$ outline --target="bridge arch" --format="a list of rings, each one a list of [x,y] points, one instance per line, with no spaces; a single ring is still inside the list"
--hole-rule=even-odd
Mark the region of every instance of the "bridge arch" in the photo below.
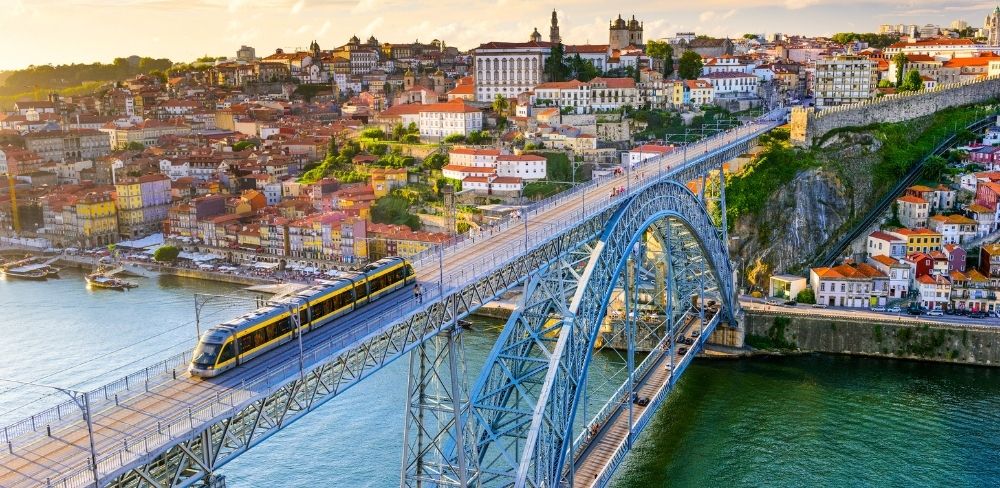
[[[738,315],[726,245],[700,199],[680,183],[670,181],[653,184],[624,201],[608,221],[597,240],[564,251],[560,259],[541,268],[526,285],[524,305],[512,316],[494,347],[472,391],[471,413],[479,479],[481,486],[558,486],[565,474],[566,457],[572,453],[574,423],[601,324],[616,284],[627,275],[626,268],[646,232],[656,233],[662,241],[684,240],[679,244],[692,248],[703,260],[703,274],[711,274],[721,298],[723,315],[732,322]],[[670,228],[684,230],[675,235]]]

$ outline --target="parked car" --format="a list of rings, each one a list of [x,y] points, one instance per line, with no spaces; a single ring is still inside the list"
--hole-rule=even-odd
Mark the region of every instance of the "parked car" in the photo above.
[[[769,299],[765,299],[764,302],[767,305],[779,305],[779,303],[777,300]]]
[[[983,318],[987,318],[987,316],[985,312],[979,311],[973,311],[975,312],[970,312],[968,315],[969,318],[978,318],[976,319]]]
[[[784,302],[783,305],[788,306],[796,306],[797,304],[797,302],[793,300],[789,300]]]
[[[886,312],[886,308],[882,306],[876,306],[871,308],[871,311],[876,312]]]
[[[899,313],[901,312],[901,308],[897,306],[895,306],[887,308],[887,311],[891,313]]]
[[[693,330],[691,333],[691,337],[695,337],[695,338],[699,336],[700,335],[700,331],[698,330]]]
[[[922,315],[924,313],[922,309],[918,308],[908,308],[907,311],[908,314],[916,316]]]
[[[926,312],[927,317],[928,316],[942,316],[943,312],[939,309],[934,309]]]
[[[828,304],[818,302],[811,305],[811,306],[815,308],[828,308]]]
[[[683,346],[678,348],[678,353],[682,355],[686,354],[688,350],[688,348]]]

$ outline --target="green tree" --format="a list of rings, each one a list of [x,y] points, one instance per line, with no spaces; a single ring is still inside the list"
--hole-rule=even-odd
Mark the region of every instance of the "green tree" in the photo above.
[[[575,54],[573,57],[569,58],[567,66],[569,76],[583,82],[587,82],[600,75],[599,71],[590,60],[583,59],[579,54]]]
[[[703,62],[701,57],[697,52],[691,51],[685,51],[681,56],[679,61],[678,72],[680,78],[687,80],[692,80],[697,78],[702,75]]]
[[[180,251],[177,247],[170,245],[164,245],[154,251],[153,257],[156,262],[173,262],[178,258]]]
[[[810,288],[805,288],[796,295],[795,299],[798,303],[807,304],[816,304],[816,299],[814,291]]]
[[[406,132],[402,123],[396,123],[393,127],[391,132],[391,136],[392,140],[399,141]]]
[[[465,135],[454,133],[456,134],[451,134],[443,138],[443,142],[450,144],[453,144],[465,142]]]
[[[449,160],[447,155],[442,153],[437,152],[432,154],[425,158],[421,165],[424,169],[429,170],[440,170],[444,165],[448,164]]]
[[[250,148],[255,148],[259,145],[256,141],[248,140],[243,140],[245,141],[240,141],[236,143],[232,146],[233,151],[238,152],[246,150]]]
[[[380,140],[385,140],[386,136],[385,132],[378,128],[373,127],[362,130],[360,135],[365,138]]]
[[[755,34],[750,33],[746,33],[742,36],[744,39],[751,40],[757,39],[757,35]]]
[[[672,45],[664,41],[651,40],[647,42],[646,50],[646,54],[651,58],[660,60],[663,66],[663,72],[664,76],[668,76],[672,74],[673,68],[672,64],[673,58],[673,49]],[[667,70],[669,62],[669,71]]]
[[[906,54],[901,52],[892,57],[892,61],[895,66],[895,87],[902,87],[903,83],[904,71],[906,65],[908,61]]]
[[[339,154],[339,149],[337,140],[335,135],[331,135],[327,150],[327,158],[336,158]]]
[[[128,143],[125,147],[126,150],[135,151],[141,151],[145,150],[145,146],[141,143],[137,141],[133,141]]]
[[[948,161],[944,158],[940,156],[930,156],[925,162],[922,170],[922,174],[925,179],[936,182],[939,181],[946,172],[948,168]]]
[[[923,81],[919,71],[915,69],[912,69],[907,72],[902,84],[898,86],[899,91],[920,91],[923,87]]]
[[[395,194],[391,194],[377,200],[371,209],[372,221],[378,223],[382,223],[396,225],[407,225],[413,230],[419,230],[421,226],[419,219],[409,211],[410,201],[404,197]]]
[[[495,97],[493,101],[491,106],[494,112],[499,116],[504,116],[509,109],[509,101],[503,95],[498,93]]]
[[[545,73],[548,77],[548,81],[564,81],[567,69],[564,63],[564,57],[565,51],[564,46],[560,43],[555,44],[557,45],[552,46],[550,54],[545,63]]]

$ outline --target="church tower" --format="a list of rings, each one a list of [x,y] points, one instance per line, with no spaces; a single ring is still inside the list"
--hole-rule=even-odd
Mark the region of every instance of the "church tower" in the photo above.
[[[1000,5],[995,10],[988,15],[985,20],[984,30],[986,31],[987,45],[992,46],[1000,46]]]
[[[534,42],[535,43],[541,42],[541,35],[538,30],[539,29],[535,28],[530,37],[530,42]]]
[[[561,39],[559,31],[558,21],[557,17],[557,13],[554,9],[551,16],[550,37],[550,42],[554,44],[561,43]]]

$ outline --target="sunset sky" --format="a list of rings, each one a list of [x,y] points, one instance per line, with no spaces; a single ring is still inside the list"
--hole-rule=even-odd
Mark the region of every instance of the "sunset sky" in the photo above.
[[[464,50],[486,41],[525,41],[535,26],[547,37],[549,16],[553,6],[558,10],[564,43],[607,43],[607,22],[620,13],[605,0],[566,0],[548,3],[531,0],[161,0],[0,0],[0,18],[4,19],[0,47],[0,69],[22,68],[29,65],[103,61],[134,54],[188,61],[204,54],[233,56],[242,43],[255,47],[258,55],[265,55],[277,48],[304,48],[315,38],[324,50],[343,44],[353,33],[364,39],[373,34],[382,42],[429,41],[436,38]],[[666,37],[683,30],[716,36],[779,32],[815,35],[846,31],[875,31],[880,23],[948,24],[959,18],[979,27],[995,3],[966,0],[859,1],[855,0],[701,0],[696,2],[636,0],[621,15],[645,21],[646,39]]]

